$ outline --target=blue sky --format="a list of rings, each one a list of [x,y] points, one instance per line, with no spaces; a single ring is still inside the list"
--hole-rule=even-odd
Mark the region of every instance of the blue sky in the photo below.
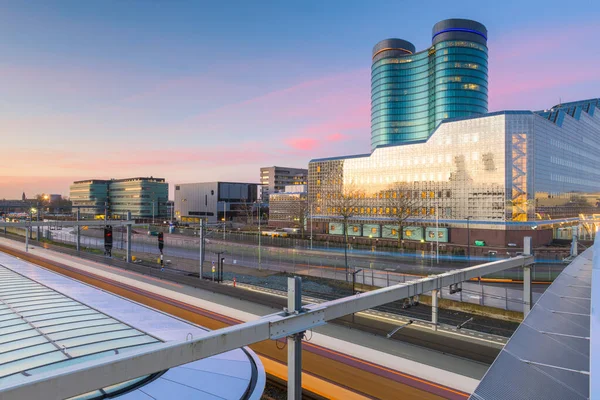
[[[0,1],[0,84],[4,95],[0,97],[0,128],[5,146],[11,148],[0,168],[0,198],[19,197],[22,191],[68,193],[68,183],[75,179],[153,175],[167,178],[171,183],[212,180],[258,181],[259,166],[275,165],[305,166],[310,158],[369,152],[370,54],[375,42],[393,36],[412,41],[419,51],[431,44],[431,28],[438,20],[455,17],[475,19],[488,26],[490,57],[490,109],[541,109],[562,101],[600,97],[600,52],[597,41],[600,1],[583,1],[569,6],[563,1],[522,1],[430,1],[426,2],[384,1],[223,2],[181,1]]]

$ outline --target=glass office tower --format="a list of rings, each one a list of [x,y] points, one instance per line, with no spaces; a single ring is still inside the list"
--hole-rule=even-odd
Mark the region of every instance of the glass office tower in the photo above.
[[[371,88],[372,105],[371,110],[371,145],[372,149],[382,146],[426,141],[443,119],[486,114],[488,104],[487,31],[484,25],[474,21],[462,19],[448,19],[435,24],[432,33],[432,46],[420,52],[415,52],[415,47],[409,42],[399,39],[386,39],[376,44],[373,50]]]

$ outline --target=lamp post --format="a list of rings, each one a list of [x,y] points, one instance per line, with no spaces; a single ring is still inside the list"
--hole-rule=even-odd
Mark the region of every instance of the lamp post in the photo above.
[[[436,263],[439,264],[439,208],[437,202],[436,205]]]
[[[470,242],[470,219],[473,217],[471,216],[467,216],[467,231],[468,249],[468,262],[469,268],[471,265],[471,261]]]
[[[312,251],[313,247],[313,205],[311,201],[310,208],[310,248]]]

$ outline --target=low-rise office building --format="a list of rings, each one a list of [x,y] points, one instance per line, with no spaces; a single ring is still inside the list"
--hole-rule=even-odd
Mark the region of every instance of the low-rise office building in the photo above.
[[[167,207],[168,197],[168,185],[163,178],[145,177],[137,177],[133,178],[104,180],[87,180],[74,182],[70,188],[70,197],[74,208],[79,208],[82,216],[103,218],[106,212],[109,218],[124,218],[131,211],[132,218],[139,219],[164,218],[168,217]]]
[[[302,228],[306,223],[309,214],[308,205],[308,198],[307,185],[287,185],[283,192],[270,194],[269,211],[269,226],[281,228],[286,227]]]
[[[175,198],[174,202],[175,212],[175,218],[182,223],[199,223],[202,218],[209,223],[215,223],[223,221],[234,221],[245,222],[251,219],[255,204],[257,200],[257,190],[258,184],[250,183],[222,182],[207,182],[201,183],[176,184],[175,189]]]
[[[260,182],[263,188],[262,191],[262,200],[268,203],[270,194],[284,191],[286,185],[306,185],[308,177],[308,169],[282,167],[274,166],[272,167],[263,167],[260,171]]]

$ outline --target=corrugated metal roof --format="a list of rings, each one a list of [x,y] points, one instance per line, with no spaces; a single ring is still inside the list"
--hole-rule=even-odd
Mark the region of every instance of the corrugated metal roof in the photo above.
[[[564,270],[540,298],[506,345],[488,371],[471,397],[476,400],[517,399],[564,400],[589,399],[589,389],[591,284],[593,249],[588,249],[568,266]]]

